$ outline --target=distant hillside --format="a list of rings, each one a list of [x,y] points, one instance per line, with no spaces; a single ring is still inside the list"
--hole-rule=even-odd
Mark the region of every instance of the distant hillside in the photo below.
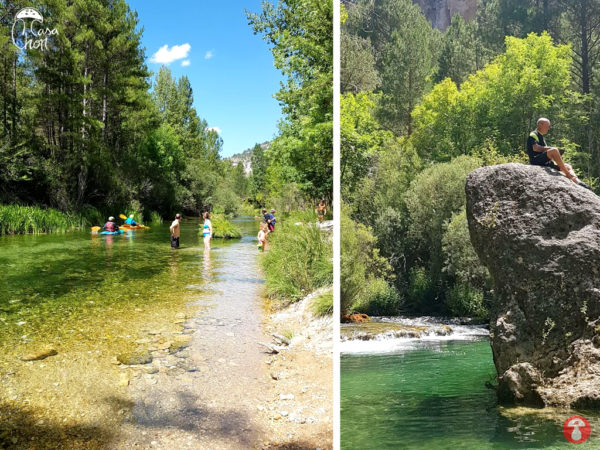
[[[241,163],[243,164],[245,173],[248,177],[252,172],[252,161],[251,163],[253,148],[245,149],[242,153],[235,154],[228,158],[232,163],[235,167],[236,166]],[[259,144],[263,150],[267,150],[270,146],[270,142],[269,141]]]

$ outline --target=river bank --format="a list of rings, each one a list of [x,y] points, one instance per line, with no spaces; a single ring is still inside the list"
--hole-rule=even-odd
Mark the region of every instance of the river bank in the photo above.
[[[0,283],[3,299],[0,314],[2,328],[0,442],[6,448],[84,448],[163,447],[198,445],[214,448],[246,448],[249,443],[259,447],[307,441],[301,429],[310,425],[269,416],[271,402],[280,401],[269,370],[271,356],[263,354],[259,342],[269,340],[267,325],[269,319],[261,298],[262,280],[256,259],[255,221],[239,221],[245,236],[236,242],[214,242],[212,251],[205,253],[197,234],[198,220],[183,222],[180,251],[170,251],[166,225],[128,236],[100,238],[77,232],[61,236],[8,236],[0,238],[3,254],[0,263],[6,275]],[[301,378],[318,372],[314,365],[291,377],[297,385],[311,385],[310,378]],[[57,353],[38,361],[22,361],[23,357],[50,347]]]

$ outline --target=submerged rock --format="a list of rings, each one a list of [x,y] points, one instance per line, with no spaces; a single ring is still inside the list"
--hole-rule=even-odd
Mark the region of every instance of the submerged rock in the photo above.
[[[550,169],[519,164],[505,164],[477,169],[468,176],[466,185],[468,222],[472,243],[481,261],[488,269],[494,281],[495,298],[490,311],[490,335],[494,361],[499,379],[498,392],[501,400],[520,404],[600,407],[600,198],[593,193],[573,183],[557,172]]]
[[[152,362],[153,358],[150,352],[146,350],[137,350],[139,351],[127,352],[118,355],[117,359],[121,364],[128,365],[148,364],[148,363]]]
[[[21,359],[23,361],[33,361],[42,360],[48,357],[57,355],[59,353],[53,348],[46,348],[30,354],[22,356]]]
[[[189,346],[190,340],[191,342],[191,337],[187,336],[181,336],[177,337],[172,341],[168,343],[168,347],[167,347],[170,354],[173,354],[178,352]]]

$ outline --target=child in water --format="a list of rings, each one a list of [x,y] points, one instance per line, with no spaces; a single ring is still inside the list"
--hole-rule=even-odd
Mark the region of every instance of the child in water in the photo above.
[[[267,232],[267,224],[265,223],[261,223],[257,237],[259,243],[258,245],[258,249],[262,251],[265,251]]]

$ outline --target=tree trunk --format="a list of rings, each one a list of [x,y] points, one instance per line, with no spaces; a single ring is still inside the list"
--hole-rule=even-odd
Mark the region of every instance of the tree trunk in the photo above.
[[[582,92],[585,94],[589,94],[590,90],[589,69],[589,50],[587,14],[585,11],[581,11],[579,19],[580,23],[581,43],[581,52],[582,86]]]
[[[13,143],[16,135],[17,111],[17,61],[18,57],[16,51],[15,53],[13,61],[13,69],[12,92],[12,118],[10,140]]]
[[[81,129],[81,136],[82,142],[85,138],[85,120],[86,116],[87,98],[87,87],[88,65],[88,53],[86,48],[86,53],[84,65],[84,75],[83,90],[82,109],[82,113],[83,119]]]
[[[103,89],[102,112],[102,124],[103,122],[102,137],[105,142],[106,142],[107,115],[107,83],[108,79],[107,68],[105,68],[103,80]]]
[[[2,88],[3,110],[3,127],[4,133],[8,134],[7,111],[8,107],[7,96],[7,88],[8,82],[7,84],[8,77],[6,60],[3,56],[2,66],[3,64],[3,73]]]

